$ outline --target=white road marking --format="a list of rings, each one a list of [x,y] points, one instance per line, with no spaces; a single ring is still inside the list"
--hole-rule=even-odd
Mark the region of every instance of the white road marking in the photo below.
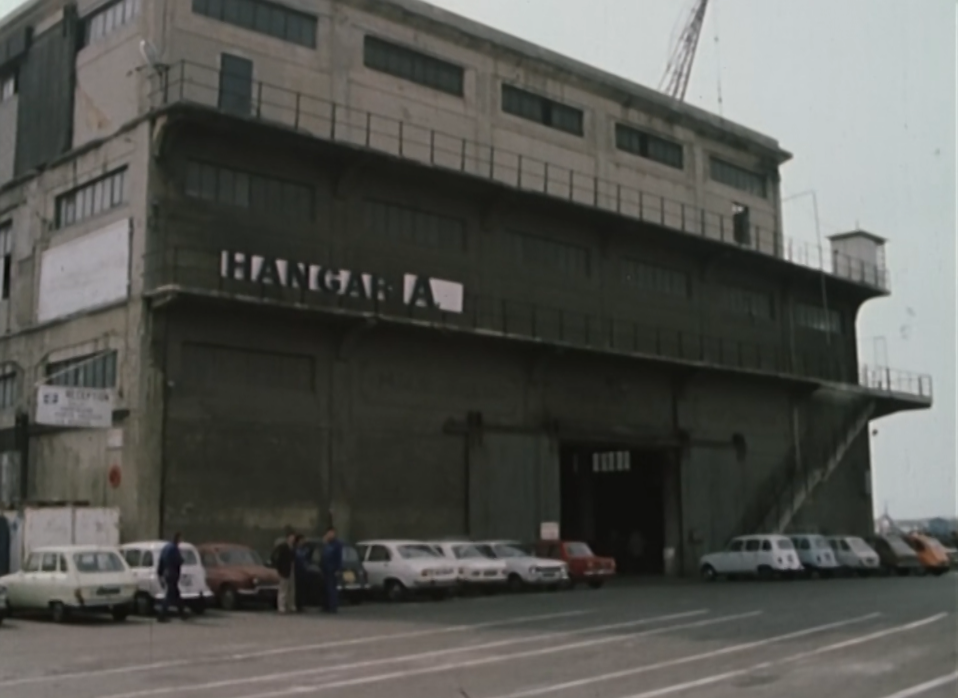
[[[958,682],[958,671],[952,673],[906,689],[885,697],[886,698],[909,698],[922,694],[953,682]]]
[[[873,613],[867,615],[801,630],[756,641],[725,647],[710,651],[632,668],[583,678],[571,681],[514,692],[496,697],[497,698],[525,698],[554,693],[667,668],[749,650],[769,644],[800,638],[805,636],[875,619],[882,614]]]
[[[304,686],[296,686],[266,693],[242,696],[238,698],[277,698],[305,693],[313,693],[331,689],[342,688],[407,678],[417,676],[469,668],[592,647],[613,642],[619,642],[684,629],[699,627],[757,616],[762,611],[754,611],[739,614],[679,625],[660,628],[617,636],[607,637],[504,655],[499,655],[416,669],[403,670],[389,673]]]
[[[334,665],[313,669],[287,671],[238,679],[230,679],[206,683],[144,690],[108,696],[108,698],[140,698],[174,693],[178,694],[197,691],[224,688],[251,683],[274,681],[302,676],[312,676],[348,670],[362,669],[386,664],[422,660],[429,660],[446,655],[462,653],[571,636],[620,629],[640,625],[675,620],[708,613],[705,609],[629,621],[567,630],[553,631],[537,635],[506,639],[474,645],[421,652],[414,654]]]
[[[653,698],[713,684],[785,663],[800,661],[808,658],[862,644],[895,634],[920,628],[948,617],[946,612],[922,620],[861,636],[813,650],[758,664],[743,669],[722,673],[683,683],[669,686],[629,696],[627,698]]]
[[[56,674],[0,681],[0,688],[65,680],[82,679],[154,671],[171,668],[223,662],[241,661],[268,656],[336,648],[396,640],[404,640],[439,635],[467,632],[488,628],[532,623],[537,621],[552,620],[584,615],[592,611],[589,609],[521,617],[423,630],[401,632],[303,645],[290,646],[239,654],[213,655],[197,659],[173,660],[105,669]]]

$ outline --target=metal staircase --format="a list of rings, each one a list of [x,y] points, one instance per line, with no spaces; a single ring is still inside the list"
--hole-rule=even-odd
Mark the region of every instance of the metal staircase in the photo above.
[[[874,401],[867,400],[848,412],[846,417],[833,426],[828,425],[815,429],[815,424],[810,427],[799,441],[798,450],[794,445],[785,456],[783,464],[763,485],[753,500],[754,504],[745,513],[737,530],[738,535],[761,533],[780,533],[786,530],[794,517],[811,494],[831,476],[841,463],[857,437],[866,429],[874,411]]]

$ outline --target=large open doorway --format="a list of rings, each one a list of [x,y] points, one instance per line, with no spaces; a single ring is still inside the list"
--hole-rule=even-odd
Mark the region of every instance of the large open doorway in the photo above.
[[[665,568],[664,557],[666,530],[666,472],[670,455],[667,450],[644,450],[607,444],[585,443],[564,443],[561,449],[560,481],[561,485],[561,529],[563,538],[583,540],[589,543],[597,554],[614,557],[621,572],[627,574],[662,574]]]

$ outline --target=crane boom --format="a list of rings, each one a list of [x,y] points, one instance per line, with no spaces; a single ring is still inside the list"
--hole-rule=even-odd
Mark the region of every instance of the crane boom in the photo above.
[[[684,100],[703,26],[709,0],[696,0],[684,28],[675,45],[658,89],[680,101]]]

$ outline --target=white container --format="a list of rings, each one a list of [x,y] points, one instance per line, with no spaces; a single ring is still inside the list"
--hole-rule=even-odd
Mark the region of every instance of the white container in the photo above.
[[[71,545],[87,545],[117,547],[120,541],[120,518],[118,509],[109,507],[90,507],[69,505],[27,506],[20,509],[0,512],[6,521],[9,550],[9,570],[0,570],[0,574],[16,572],[20,569],[21,562],[31,550],[41,547]]]

